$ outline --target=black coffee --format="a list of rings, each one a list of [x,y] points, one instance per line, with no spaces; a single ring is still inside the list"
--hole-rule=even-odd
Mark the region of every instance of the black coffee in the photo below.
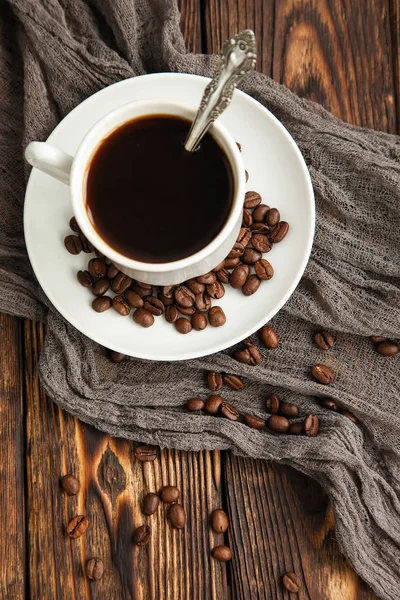
[[[91,161],[88,171],[86,189],[86,203],[88,215],[100,236],[112,247],[127,257],[150,263],[164,263],[184,258],[202,249],[216,237],[226,221],[232,206],[233,190],[233,179],[231,169],[224,151],[210,134],[206,134],[197,152],[189,153],[183,148],[190,126],[189,120],[165,115],[138,118],[128,122],[114,131],[100,144]]]

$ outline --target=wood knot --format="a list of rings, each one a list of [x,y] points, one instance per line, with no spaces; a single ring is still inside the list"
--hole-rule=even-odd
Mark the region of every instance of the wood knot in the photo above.
[[[113,505],[114,505],[118,495],[126,488],[126,475],[117,457],[108,444],[106,450],[103,454],[97,469],[97,476],[100,487],[109,497]]]

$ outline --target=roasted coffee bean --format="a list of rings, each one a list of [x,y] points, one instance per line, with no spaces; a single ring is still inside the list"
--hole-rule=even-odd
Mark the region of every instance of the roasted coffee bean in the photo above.
[[[318,400],[319,404],[325,408],[326,408],[333,411],[337,411],[339,409],[338,408],[337,404],[334,399],[330,398],[319,398]]]
[[[220,408],[223,403],[223,398],[219,395],[214,394],[209,396],[205,403],[205,411],[211,414],[216,414],[219,412]]]
[[[250,347],[238,350],[233,354],[233,358],[239,362],[249,365],[254,366],[258,365],[263,360],[259,352],[255,346],[248,346]]]
[[[216,272],[216,276],[218,281],[224,284],[228,284],[229,282],[230,273],[227,269],[223,268]]]
[[[258,276],[260,280],[268,280],[272,278],[274,273],[273,267],[272,266],[269,262],[268,260],[262,258],[254,264],[255,272],[257,276]]]
[[[192,278],[186,282],[186,285],[195,295],[204,292],[206,287],[204,283],[201,283],[196,280],[198,279]]]
[[[239,390],[243,389],[244,385],[242,378],[237,375],[231,374],[224,374],[223,377],[223,383],[233,390]]]
[[[104,261],[107,265],[111,264],[111,260],[106,258],[104,254],[100,252],[96,247],[94,250],[94,252],[96,257],[99,258]]]
[[[260,204],[260,205],[256,207],[253,211],[252,215],[253,219],[253,222],[264,222],[266,213],[268,212],[270,208],[269,206],[264,204]]]
[[[208,292],[203,292],[195,295],[195,306],[198,312],[207,312],[211,307],[211,301],[210,296],[206,293]]]
[[[291,423],[288,430],[288,434],[296,435],[300,435],[304,433],[304,429],[303,422],[298,422],[300,423]]]
[[[374,343],[380,343],[388,340],[386,339],[388,338],[381,336],[370,336],[370,340]]]
[[[265,428],[266,422],[265,420],[256,416],[246,415],[245,414],[244,419],[245,423],[250,427],[256,429],[261,429]]]
[[[265,213],[264,218],[265,222],[271,227],[274,227],[279,223],[280,219],[280,214],[278,209],[276,208],[271,208]]]
[[[230,275],[229,284],[235,289],[243,288],[242,287],[246,282],[250,272],[250,267],[246,264],[240,264],[234,269]]]
[[[170,521],[172,526],[177,529],[181,529],[185,527],[186,521],[186,515],[185,510],[181,504],[175,503],[170,506],[168,513],[168,517]]]
[[[91,290],[94,296],[101,296],[105,294],[108,290],[110,286],[110,283],[108,278],[104,277],[104,278],[99,279],[92,285]]]
[[[107,275],[108,279],[112,280],[113,279],[120,273],[119,269],[113,264],[110,264],[107,269]]]
[[[262,327],[260,333],[262,342],[266,348],[270,349],[274,349],[278,347],[279,343],[279,337],[276,331],[271,327],[266,325]]]
[[[192,330],[192,326],[190,321],[187,318],[183,317],[179,317],[175,322],[175,327],[178,332],[182,334],[186,334],[190,332]]]
[[[149,516],[155,513],[159,505],[160,501],[160,500],[157,494],[153,493],[148,493],[143,500],[142,511],[145,515]]]
[[[207,320],[206,316],[202,313],[198,312],[196,312],[192,315],[191,320],[192,328],[198,331],[204,330],[207,326]]]
[[[75,495],[79,492],[80,488],[80,483],[78,479],[73,475],[72,474],[68,474],[63,477],[61,481],[61,485],[65,492],[70,496]]]
[[[250,296],[254,294],[258,289],[261,283],[261,280],[254,274],[253,274],[248,277],[242,288],[242,293],[246,296]]]
[[[333,347],[334,343],[334,341],[333,337],[329,332],[323,331],[322,332],[315,334],[314,338],[316,345],[320,348],[324,350],[328,350]]]
[[[154,461],[157,457],[157,448],[153,446],[142,445],[135,447],[135,454],[136,458],[142,462],[150,462]]]
[[[122,316],[126,316],[129,315],[130,311],[131,310],[129,305],[123,296],[119,295],[116,295],[113,299],[112,301],[112,305],[115,311]]]
[[[121,272],[116,275],[112,282],[112,290],[117,294],[121,294],[125,292],[132,284],[132,279],[124,273]]]
[[[249,348],[255,345],[254,338],[251,336],[250,336],[246,338],[242,341],[242,344],[245,346],[243,347]]]
[[[77,278],[79,283],[84,287],[89,287],[92,285],[93,281],[89,271],[86,270],[84,271],[81,270],[77,272]]]
[[[286,417],[273,414],[267,420],[267,425],[270,430],[279,433],[285,433],[288,431],[290,424]]]
[[[271,394],[266,400],[266,410],[268,413],[275,414],[279,411],[280,403],[278,396],[275,394]]]
[[[147,297],[152,295],[152,287],[148,288],[149,287],[143,287],[137,282],[130,286],[130,289],[137,293],[143,300]]]
[[[94,252],[94,247],[92,244],[86,237],[82,232],[79,233],[79,237],[80,239],[82,244],[82,248],[83,252],[87,253],[91,253]]]
[[[151,292],[153,287],[152,284],[147,283],[139,281],[136,281],[137,284],[144,289],[146,289],[150,291]]]
[[[245,195],[244,204],[244,208],[249,209],[255,208],[256,207],[260,204],[262,199],[261,198],[260,194],[254,191],[247,191]]]
[[[245,170],[245,180],[247,184],[249,178],[249,174],[247,170]]]
[[[217,391],[221,389],[223,384],[223,381],[222,374],[217,372],[211,371],[207,373],[207,380],[208,386],[211,391]]]
[[[241,152],[241,148],[242,148],[240,143],[238,142],[236,142],[236,144],[240,152]]]
[[[161,500],[165,503],[171,503],[176,502],[178,501],[180,496],[180,492],[178,488],[176,486],[168,485],[167,486],[163,486],[160,496],[161,496]]]
[[[210,284],[206,286],[206,290],[208,294],[211,298],[217,299],[221,299],[225,294],[225,290],[224,286],[221,282],[217,280],[212,284]]]
[[[94,581],[100,580],[103,575],[104,571],[104,564],[100,558],[93,557],[88,560],[86,564],[86,573],[87,577],[91,580],[96,580]]]
[[[165,313],[165,318],[168,323],[174,323],[179,317],[179,312],[176,306],[175,305],[171,305],[166,308],[164,315]]]
[[[256,250],[252,248],[246,248],[241,258],[242,262],[248,265],[250,265],[254,264],[262,258],[262,254]]]
[[[240,230],[237,240],[237,242],[241,243],[243,247],[246,247],[249,242],[250,242],[252,234],[250,230],[246,227],[242,227]]]
[[[319,427],[319,421],[318,416],[310,414],[305,418],[303,426],[304,434],[309,437],[315,437],[318,435]]]
[[[195,294],[187,287],[182,285],[177,287],[174,291],[174,296],[175,300],[179,305],[188,307],[193,305],[195,301]]]
[[[177,285],[168,285],[162,287],[162,294],[167,298],[172,298],[174,297],[174,293],[176,286]]]
[[[236,258],[226,258],[224,261],[224,268],[228,269],[232,269],[236,267],[236,266],[240,264],[240,258],[238,257],[234,257]]]
[[[245,249],[243,244],[239,242],[236,242],[231,250],[228,255],[227,258],[233,258],[242,256],[244,252],[244,248]]]
[[[396,343],[389,341],[385,341],[380,343],[376,346],[376,351],[381,355],[385,357],[389,357],[395,355],[399,352],[399,347]]]
[[[154,323],[154,316],[146,310],[143,308],[138,308],[133,314],[133,320],[139,325],[145,328],[147,328],[153,325]]]
[[[198,277],[197,276],[197,281],[200,283],[207,285],[214,283],[216,280],[216,276],[214,272],[210,272]]]
[[[214,327],[218,327],[223,326],[226,322],[226,317],[224,312],[222,308],[218,306],[215,306],[210,309],[208,313],[208,317],[210,325]]]
[[[259,234],[267,235],[270,231],[270,227],[266,224],[262,222],[253,222],[253,223],[250,228],[251,232],[252,235]],[[267,242],[263,242],[268,244],[268,248],[266,252],[270,250],[271,248],[271,244],[268,239]]]
[[[122,353],[115,351],[111,351],[110,349],[109,354],[109,358],[112,362],[117,363],[117,364],[122,362],[126,359],[126,355],[125,355]]]
[[[96,279],[106,277],[107,267],[103,260],[102,260],[98,258],[94,258],[89,261],[88,265],[88,269],[91,276]]]
[[[205,403],[202,399],[195,397],[189,400],[187,404],[187,407],[189,411],[196,411],[203,410],[205,405]]]
[[[212,555],[214,559],[220,562],[226,562],[232,559],[232,550],[228,547],[224,545],[220,545],[215,547],[214,547],[212,551]]]
[[[283,575],[282,580],[283,586],[291,593],[297,593],[300,591],[301,587],[301,582],[300,577],[296,574],[292,572],[288,572]]]
[[[297,406],[295,404],[284,401],[280,403],[279,412],[279,414],[286,417],[287,418],[296,418],[299,414],[299,410]]]
[[[253,221],[252,215],[248,209],[244,208],[243,210],[242,225],[245,227],[250,227]]]
[[[221,413],[223,417],[230,419],[228,420],[237,421],[239,418],[239,413],[233,405],[229,403],[225,402],[224,401],[220,408],[220,413]]]
[[[145,309],[149,311],[152,315],[159,316],[163,314],[165,309],[163,302],[159,299],[154,296],[149,296],[145,298],[144,305],[143,305]]]
[[[257,250],[262,253],[265,253],[270,251],[272,246],[267,236],[260,233],[256,233],[256,234],[252,236],[251,242],[253,247]]]
[[[147,525],[142,525],[136,529],[133,535],[133,543],[138,546],[142,546],[146,545],[149,541],[151,536],[151,530],[149,526]]]
[[[192,316],[196,311],[196,310],[195,306],[186,307],[180,306],[178,305],[179,312],[184,315],[188,316]]]
[[[84,534],[89,524],[89,520],[83,515],[79,515],[74,517],[66,527],[66,531],[70,538],[76,539]]]
[[[64,240],[64,244],[68,252],[73,255],[78,255],[82,250],[82,243],[78,236],[74,235],[67,235]]]
[[[76,233],[78,233],[80,232],[80,228],[75,217],[74,216],[70,219],[69,223],[70,229]]]
[[[326,385],[330,384],[334,381],[335,377],[334,373],[325,365],[321,363],[315,365],[311,368],[311,372],[313,376],[316,380],[322,384]]]
[[[133,308],[139,308],[143,307],[144,301],[136,292],[131,289],[127,289],[125,292],[125,298],[129,305]]]
[[[358,423],[358,419],[357,418],[354,414],[347,410],[343,410],[342,409],[341,414],[356,424]]]
[[[274,243],[278,243],[282,241],[288,232],[289,228],[289,224],[285,221],[281,221],[276,225],[272,231],[269,236],[271,242]]]
[[[221,509],[217,509],[212,512],[211,517],[211,525],[214,532],[219,533],[223,533],[227,531],[229,524],[228,518],[226,512]]]
[[[169,298],[165,296],[160,292],[158,294],[158,298],[160,299],[166,309],[167,306],[173,305],[175,301],[174,298]]]
[[[108,296],[103,296],[95,298],[92,303],[92,307],[96,312],[101,313],[111,308],[112,304],[112,299]]]

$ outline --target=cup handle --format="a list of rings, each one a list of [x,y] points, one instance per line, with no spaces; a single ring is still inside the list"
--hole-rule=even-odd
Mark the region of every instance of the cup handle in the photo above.
[[[55,178],[61,182],[67,185],[69,184],[70,174],[73,158],[69,155],[47,143],[41,142],[31,142],[27,147],[25,151],[25,158],[30,165]]]

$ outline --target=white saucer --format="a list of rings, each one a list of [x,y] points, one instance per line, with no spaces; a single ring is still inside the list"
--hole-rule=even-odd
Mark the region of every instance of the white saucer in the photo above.
[[[131,316],[123,318],[112,309],[100,315],[91,308],[93,297],[89,291],[79,285],[76,279],[76,271],[86,268],[89,255],[72,256],[64,248],[63,240],[69,232],[68,222],[72,215],[68,187],[35,169],[31,173],[26,193],[24,219],[25,236],[29,257],[38,280],[44,291],[57,310],[73,325],[85,335],[106,347],[132,356],[155,360],[183,360],[211,354],[226,348],[249,336],[277,313],[294,291],[305,269],[312,246],[315,216],[314,198],[310,177],[302,155],[292,138],[279,121],[259,103],[242,92],[236,91],[230,106],[221,117],[223,124],[241,144],[244,162],[250,176],[246,189],[259,191],[265,203],[278,208],[282,219],[290,222],[290,231],[282,242],[275,245],[267,257],[274,267],[275,275],[270,281],[263,282],[255,295],[246,298],[242,293],[227,286],[225,297],[212,303],[222,305],[228,322],[221,328],[207,327],[204,331],[181,335],[160,316],[151,328],[144,329],[134,323]],[[193,75],[168,73],[142,76],[119,82],[93,95],[70,112],[47,139],[51,144],[73,155],[81,140],[91,126],[108,112],[125,103],[146,98],[170,98],[197,106],[208,79]]]

